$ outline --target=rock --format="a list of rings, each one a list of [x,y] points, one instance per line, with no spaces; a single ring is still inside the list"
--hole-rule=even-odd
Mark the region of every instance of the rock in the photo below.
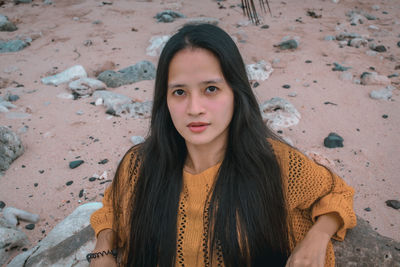
[[[72,169],[74,169],[78,167],[85,162],[82,160],[75,160],[77,161],[72,161],[69,163],[69,167]]]
[[[23,49],[27,46],[29,45],[29,43],[25,41],[21,40],[17,40],[3,41],[0,40],[0,53],[15,52],[19,51]]]
[[[350,67],[345,67],[335,62],[332,64],[334,64],[334,68],[331,69],[334,71],[346,71],[352,68]]]
[[[146,49],[146,55],[153,56],[159,56],[162,50],[169,39],[171,37],[168,35],[165,35],[161,36],[154,36],[148,41],[151,43]]]
[[[384,203],[386,203],[386,205],[395,209],[400,209],[400,201],[396,200],[388,200]]]
[[[151,114],[153,102],[151,101],[148,101],[144,102],[136,102],[129,105],[128,106],[129,113],[130,117],[135,118],[147,118],[151,117]]]
[[[290,89],[291,86],[287,84],[286,84],[282,86],[282,88],[289,89]]]
[[[206,24],[211,24],[216,26],[218,25],[220,20],[216,18],[208,17],[193,17],[195,18],[190,18],[186,20],[185,25],[199,24],[208,23]]]
[[[14,0],[15,5],[16,4],[25,3],[30,3],[33,1],[31,0]]]
[[[362,36],[360,34],[356,33],[341,32],[340,34],[336,35],[336,39],[339,41],[351,39],[358,38],[362,38]]]
[[[357,217],[357,225],[355,228],[348,230],[345,238],[343,242],[333,241],[333,245],[335,253],[336,266],[344,267],[365,266],[399,267],[400,259],[400,243],[387,237],[382,236],[371,228],[371,227],[366,221],[359,217]]]
[[[0,31],[6,31],[10,32],[15,31],[18,29],[13,23],[9,21],[7,16],[0,14]]]
[[[0,172],[5,171],[9,168],[10,164],[24,152],[24,148],[21,141],[19,137],[7,127],[3,126],[0,126]]]
[[[260,108],[263,119],[272,129],[276,129],[282,127],[289,127],[298,124],[301,117],[300,113],[297,110],[291,103],[284,99],[279,97],[275,97],[267,101],[266,101],[260,105]]]
[[[139,81],[146,80],[151,80],[155,78],[156,71],[155,66],[150,62],[145,60],[139,62],[136,64],[123,69],[117,72],[110,70],[105,71],[99,74],[98,79],[103,82],[109,87],[115,88],[127,84],[131,84]]]
[[[20,97],[17,95],[10,95],[8,98],[9,101],[13,102],[17,101]]]
[[[380,85],[387,86],[391,84],[391,82],[389,78],[383,75],[379,75],[375,72],[363,72],[361,76],[361,83],[364,85]]]
[[[380,8],[380,6],[378,5],[373,5],[372,8],[373,10],[378,11]]]
[[[29,118],[31,115],[27,113],[15,112],[9,112],[7,113],[6,114],[6,118],[9,119],[22,119]]]
[[[22,220],[33,223],[37,223],[39,219],[39,215],[34,214],[26,211],[11,207],[5,207],[3,211],[3,216],[5,220],[8,224],[13,226],[17,226],[19,220]]]
[[[353,26],[355,26],[359,24],[363,24],[363,16],[359,15],[361,14],[353,13],[350,17],[350,24]]]
[[[4,208],[6,205],[4,201],[0,201],[0,210]]]
[[[35,224],[29,224],[24,227],[28,230],[33,230],[35,228]]]
[[[378,31],[379,29],[379,27],[375,25],[369,25],[368,28],[368,30],[374,31]]]
[[[397,41],[397,46],[400,47],[400,40],[398,43]]]
[[[338,134],[331,132],[324,140],[324,146],[328,148],[330,148],[343,147],[343,143],[344,139],[340,136]]]
[[[108,91],[97,91],[93,93],[93,97],[95,98],[97,103],[97,99],[102,99],[102,101],[107,110],[111,109],[115,111],[115,113],[120,114],[124,111],[128,110],[127,109],[127,106],[132,103],[132,100],[128,97],[123,95]]]
[[[131,139],[130,139],[133,144],[133,145],[137,145],[144,142],[145,141],[144,137],[140,136],[132,136]]]
[[[23,232],[14,226],[8,224],[5,219],[0,217],[0,266],[4,266],[11,256],[14,255],[15,249],[24,247],[29,245],[29,241],[27,235]]]
[[[0,113],[3,112],[3,113],[5,112],[9,112],[10,107],[11,108],[15,108],[18,107],[8,101],[4,100],[0,95]]]
[[[58,98],[71,100],[74,99],[74,95],[69,93],[61,93],[57,95]]]
[[[67,69],[62,72],[52,76],[46,77],[41,79],[42,83],[46,84],[47,85],[58,85],[72,81],[81,78],[86,78],[87,74],[83,66],[79,65],[74,66]]]
[[[162,22],[167,23],[172,22],[176,19],[174,18],[185,18],[185,17],[182,13],[170,10],[166,10],[157,14],[154,18],[156,18],[158,22]]]
[[[104,159],[100,161],[99,160],[98,164],[105,164],[109,162],[109,160],[108,159]]]
[[[364,209],[365,211],[370,212],[372,210],[370,209],[372,208],[368,207]]]
[[[87,96],[92,95],[94,91],[98,90],[102,90],[106,88],[106,86],[103,82],[96,79],[90,78],[80,78],[80,79],[73,81],[69,83],[69,89],[79,96]]]
[[[327,35],[329,36],[325,36],[324,39],[326,41],[331,41],[336,40],[336,37],[335,36]]]
[[[68,181],[67,183],[66,181],[66,186],[69,186],[73,184],[73,181]]]
[[[287,95],[290,97],[296,97],[297,95],[297,93],[296,92],[292,92]]]
[[[386,52],[387,51],[385,46],[383,45],[380,45],[376,46],[373,50],[377,52]]]
[[[54,3],[50,0],[44,0],[43,3],[45,5],[51,5]]]
[[[386,77],[390,78],[399,77],[400,75],[400,74],[396,72],[396,73],[391,74]]]
[[[81,205],[77,208],[61,222],[55,226],[41,242],[36,246],[20,254],[13,259],[8,266],[24,266],[28,267],[39,266],[67,267],[78,266],[89,266],[85,255],[93,250],[95,243],[95,239],[94,232],[90,225],[90,217],[93,212],[101,207],[102,203],[94,202]]]
[[[358,48],[362,46],[366,46],[368,43],[368,41],[362,38],[353,38],[355,39],[351,39],[349,43],[350,46]]]
[[[298,41],[293,39],[289,39],[291,40],[284,41],[276,45],[273,46],[278,47],[282,50],[292,49],[296,49],[298,46]]]
[[[270,75],[273,71],[271,64],[263,60],[260,61],[254,64],[250,64],[246,65],[246,69],[248,77],[250,81],[260,80],[263,81],[268,79]]]

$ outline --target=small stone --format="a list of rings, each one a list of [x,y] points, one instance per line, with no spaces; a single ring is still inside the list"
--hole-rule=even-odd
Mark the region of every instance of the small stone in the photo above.
[[[261,28],[263,29],[267,29],[271,26],[267,25],[262,25]]]
[[[34,187],[37,187],[38,185],[38,183],[34,183]]]
[[[313,62],[310,60],[307,60],[304,62],[308,64],[311,63]]]
[[[253,84],[253,88],[255,88],[259,86],[259,84],[260,83],[256,82]]]
[[[290,85],[286,84],[282,86],[283,88],[288,89],[291,87]]]
[[[386,52],[387,51],[385,46],[383,45],[380,45],[376,46],[373,50],[377,52]]]
[[[372,208],[368,207],[364,209],[365,211],[370,212],[372,210],[370,209]]]
[[[72,179],[71,181],[66,182],[66,185],[69,186],[73,184],[73,183]]]
[[[10,95],[8,98],[8,99],[10,102],[14,102],[18,100],[20,97],[17,95]]]
[[[287,95],[290,97],[296,97],[297,95],[297,93],[296,92],[292,92]]]
[[[343,147],[343,143],[344,139],[340,136],[338,134],[331,132],[324,140],[324,146],[328,148],[330,148]]]
[[[387,76],[389,78],[399,77],[400,76],[399,73],[394,73]]]
[[[334,36],[327,35],[329,36],[325,36],[324,39],[326,41],[331,41],[336,40],[336,37]]]
[[[35,228],[35,224],[29,224],[24,227],[28,230],[33,230]]]
[[[400,40],[398,43],[397,41],[397,46],[400,47]]]
[[[82,160],[75,160],[77,161],[72,161],[69,163],[69,167],[72,169],[76,168],[85,162]]]
[[[104,159],[100,161],[99,160],[98,164],[104,164],[108,163],[109,160],[108,159]]]
[[[3,209],[6,205],[4,201],[0,201],[0,209]]]
[[[79,198],[82,198],[83,197],[84,189],[81,189],[79,193]]]
[[[400,209],[400,201],[396,200],[388,200],[384,203],[386,203],[386,205],[395,209]]]
[[[42,174],[46,171],[43,170],[39,170],[39,173]]]
[[[332,64],[334,64],[334,68],[331,69],[334,71],[346,71],[352,67],[345,67],[335,62]]]
[[[383,117],[381,118],[387,119],[389,117],[387,116],[389,115],[385,114],[381,116]]]
[[[91,182],[95,181],[98,179],[95,177],[90,177],[89,180]]]
[[[278,47],[282,50],[292,49],[296,49],[298,46],[298,41],[293,39],[289,39],[291,40],[284,41],[278,44],[279,45],[275,45],[273,46]]]

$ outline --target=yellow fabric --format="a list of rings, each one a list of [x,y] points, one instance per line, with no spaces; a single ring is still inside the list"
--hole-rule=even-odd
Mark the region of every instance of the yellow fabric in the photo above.
[[[281,168],[284,186],[286,193],[288,209],[293,227],[293,232],[296,243],[302,240],[318,216],[336,211],[342,221],[342,225],[333,238],[343,240],[347,229],[356,226],[356,217],[353,210],[353,198],[354,190],[339,177],[322,166],[317,164],[296,150],[278,141],[269,140],[273,148]],[[177,245],[176,266],[205,266],[208,262],[208,255],[205,255],[204,226],[207,219],[203,212],[203,208],[209,191],[220,164],[218,164],[198,174],[194,175],[183,171],[183,190],[181,194],[178,215],[177,234]],[[112,228],[113,214],[110,192],[110,188],[108,188],[103,199],[103,207],[92,214],[91,219],[91,224],[97,235],[103,229]],[[131,150],[124,158],[121,163],[120,172],[121,177],[128,172],[135,152]],[[335,262],[332,244],[330,242],[327,250],[325,266],[334,266]],[[217,252],[214,256],[213,265],[219,265],[223,262],[221,253]],[[122,197],[121,202],[123,206],[127,206],[131,189],[128,194]]]

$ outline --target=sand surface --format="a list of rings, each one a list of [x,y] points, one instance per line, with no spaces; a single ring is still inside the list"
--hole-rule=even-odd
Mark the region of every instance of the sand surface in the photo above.
[[[33,38],[30,46],[19,52],[0,54],[0,76],[3,82],[0,93],[4,98],[8,91],[21,97],[14,103],[17,107],[8,112],[28,113],[29,117],[12,119],[5,113],[0,113],[0,123],[18,132],[27,125],[27,131],[19,134],[25,147],[25,153],[17,159],[0,179],[0,198],[6,205],[39,214],[41,219],[30,232],[22,221],[19,227],[26,232],[33,246],[81,203],[101,201],[101,194],[110,182],[102,183],[113,177],[118,162],[131,145],[130,137],[135,135],[146,136],[149,120],[106,115],[104,106],[92,106],[93,97],[71,100],[58,97],[61,93],[70,93],[66,83],[56,87],[42,84],[40,79],[78,64],[83,65],[91,78],[100,70],[112,67],[116,70],[132,65],[142,60],[148,60],[156,64],[159,58],[145,55],[151,36],[171,34],[190,18],[199,17],[211,17],[219,19],[219,25],[238,40],[238,45],[247,65],[263,60],[273,63],[274,70],[268,80],[260,82],[254,90],[260,102],[277,96],[288,99],[302,115],[299,124],[282,130],[282,136],[290,139],[296,147],[305,152],[314,152],[330,161],[330,167],[355,189],[354,207],[357,214],[368,221],[381,234],[400,241],[400,211],[386,206],[385,201],[389,199],[400,199],[400,134],[399,77],[390,78],[394,87],[392,100],[376,100],[369,97],[369,92],[385,87],[380,85],[362,85],[340,78],[341,72],[332,71],[334,62],[351,67],[350,71],[358,80],[361,74],[373,67],[377,73],[386,76],[400,71],[395,69],[400,63],[400,5],[398,1],[381,0],[341,1],[334,3],[330,0],[270,1],[272,15],[264,14],[262,25],[269,25],[268,29],[246,23],[247,19],[243,16],[237,0],[217,1],[192,1],[173,0],[138,1],[128,0],[112,1],[105,5],[99,0],[53,0],[53,5],[46,5],[37,0],[30,4],[15,5],[8,1],[0,7],[0,12],[16,23],[19,30],[12,32],[0,32],[0,39],[7,40],[20,36]],[[369,55],[367,46],[356,47],[340,46],[338,41],[324,41],[325,36],[338,34],[344,31],[358,33],[387,48],[387,52]],[[140,101],[151,100],[154,81],[143,81],[108,90],[126,95]],[[377,21],[364,19],[363,23],[352,27],[349,19],[345,14],[356,7],[377,17]],[[178,19],[171,23],[158,23],[153,16],[167,8],[182,12],[188,19]],[[331,132],[335,132],[344,138],[344,147],[331,149],[323,147],[323,140]],[[301,45],[295,50],[281,50],[273,45],[279,43],[285,36],[298,37]],[[74,170],[67,165],[77,159],[82,159],[86,162]],[[94,174],[102,175],[105,171],[108,177],[103,180],[88,181]],[[309,9],[322,17],[316,18],[306,15]],[[104,159],[110,160],[105,164],[97,164]],[[374,24],[379,30],[368,29]],[[84,45],[87,40],[93,43],[89,46]],[[380,5],[378,10],[373,9],[373,5]],[[282,88],[284,84],[290,85],[289,89]],[[72,185],[66,186],[67,181],[73,181]],[[294,91],[298,95],[289,98]],[[83,188],[83,196],[78,197]]]

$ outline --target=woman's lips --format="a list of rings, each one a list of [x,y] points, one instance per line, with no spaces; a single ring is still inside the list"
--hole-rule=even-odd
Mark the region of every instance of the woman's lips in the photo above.
[[[195,133],[200,133],[207,129],[207,128],[210,124],[209,123],[201,122],[194,122],[187,125],[187,126],[190,130],[191,131]]]

